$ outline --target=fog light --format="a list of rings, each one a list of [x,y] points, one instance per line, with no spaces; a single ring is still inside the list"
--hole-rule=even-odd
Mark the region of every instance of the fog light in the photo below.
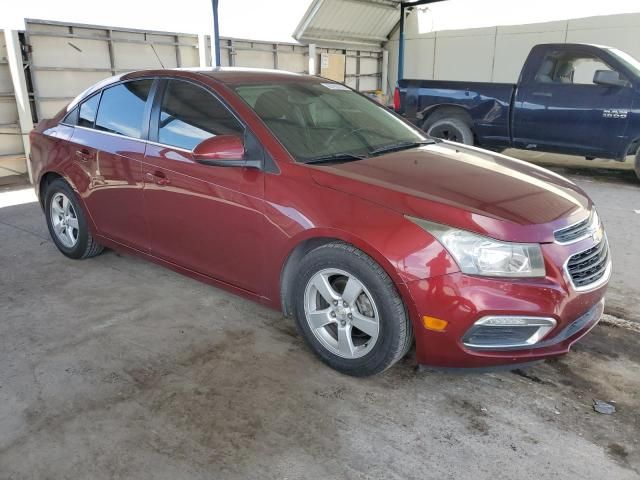
[[[423,323],[424,327],[430,330],[438,331],[440,332],[444,331],[448,324],[448,322],[444,320],[433,317],[427,316],[423,316]]]
[[[462,340],[465,346],[476,349],[492,349],[497,350],[504,349],[525,348],[540,342],[556,325],[556,320],[549,317],[494,316],[488,316],[476,321],[464,336]]]

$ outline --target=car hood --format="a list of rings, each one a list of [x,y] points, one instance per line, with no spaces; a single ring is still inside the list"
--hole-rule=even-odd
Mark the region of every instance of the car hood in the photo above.
[[[553,231],[586,218],[591,208],[591,201],[582,190],[570,181],[546,169],[499,154],[468,146],[441,142],[434,144],[346,163],[313,167],[311,175],[318,184],[371,201],[405,214],[465,229],[506,241],[529,242],[553,242]]]

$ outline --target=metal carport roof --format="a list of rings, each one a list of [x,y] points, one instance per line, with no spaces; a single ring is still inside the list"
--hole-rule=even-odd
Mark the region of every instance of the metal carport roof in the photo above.
[[[400,14],[400,0],[313,0],[294,33],[294,38],[303,43],[314,43],[362,46],[375,49],[380,47],[399,20]]]
[[[400,36],[398,62],[399,77],[402,78],[404,58],[404,13],[407,8],[419,5],[439,2],[444,0],[313,0],[302,19],[296,28],[293,36],[302,43],[319,43],[323,45],[334,45],[338,48],[353,47],[365,47],[372,50],[381,49],[383,43],[387,42],[390,34],[398,23],[400,28]]]

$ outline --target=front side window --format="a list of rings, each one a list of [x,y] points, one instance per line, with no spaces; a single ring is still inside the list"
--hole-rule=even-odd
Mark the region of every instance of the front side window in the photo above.
[[[188,82],[170,79],[162,101],[158,134],[158,141],[163,144],[191,150],[205,139],[219,135],[231,135],[243,137],[244,128],[222,103],[208,91],[203,88]]]
[[[99,93],[84,101],[80,106],[78,120],[77,122],[78,126],[81,126],[89,128],[93,128],[100,98],[100,94]]]
[[[145,79],[118,84],[103,91],[95,123],[95,129],[136,138],[142,138],[144,111],[153,80]]]
[[[551,52],[544,60],[535,78],[539,83],[564,84],[587,85],[596,85],[594,82],[594,77],[597,71],[612,71],[611,67],[598,57],[584,53],[574,52]]]
[[[340,84],[301,82],[300,83],[235,85],[234,89],[257,114],[297,161],[304,162],[339,155],[350,155],[367,156],[384,147],[425,141],[425,136],[383,107]]]

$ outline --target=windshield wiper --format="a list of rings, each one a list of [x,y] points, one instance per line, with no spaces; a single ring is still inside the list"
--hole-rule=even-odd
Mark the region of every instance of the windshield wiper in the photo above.
[[[337,153],[330,155],[315,157],[305,161],[304,164],[315,164],[319,163],[340,162],[346,161],[361,160],[368,157],[364,155],[360,155],[348,153]]]
[[[378,148],[372,150],[368,153],[373,156],[374,155],[413,148],[421,146],[436,143],[432,140],[423,140],[421,141],[400,142],[396,143],[382,146]]]

